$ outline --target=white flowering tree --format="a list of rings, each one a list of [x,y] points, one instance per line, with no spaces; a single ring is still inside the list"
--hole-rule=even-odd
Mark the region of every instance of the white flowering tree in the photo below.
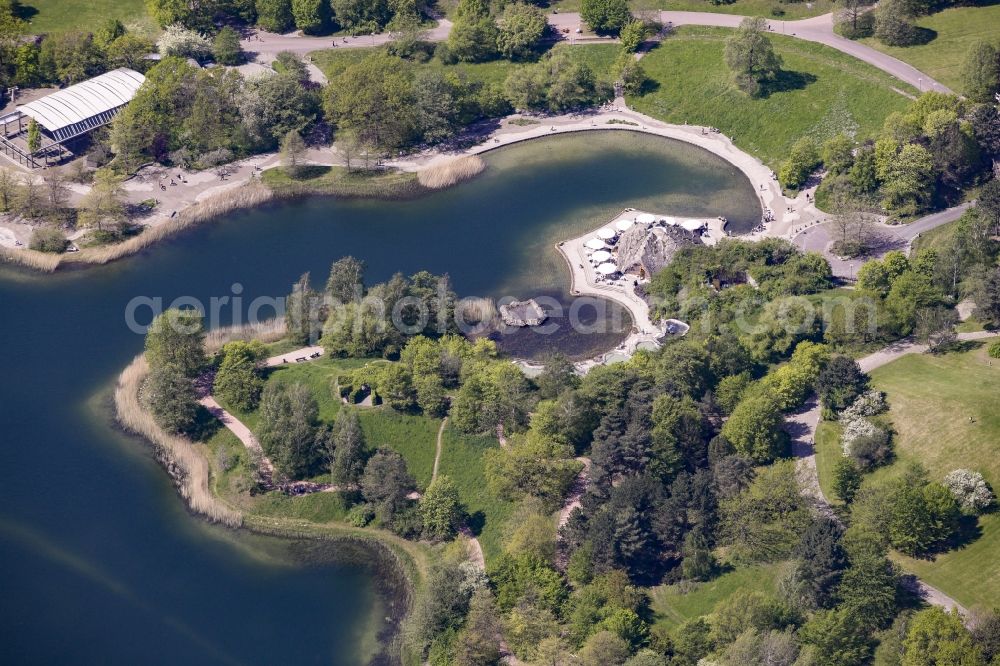
[[[198,61],[208,58],[211,54],[211,45],[208,39],[196,31],[190,30],[180,25],[175,24],[167,27],[157,42],[158,53],[163,56],[173,56],[185,58],[193,58]]]
[[[967,469],[956,469],[948,474],[944,479],[944,483],[963,510],[973,513],[980,513],[991,505],[996,498],[981,474]]]

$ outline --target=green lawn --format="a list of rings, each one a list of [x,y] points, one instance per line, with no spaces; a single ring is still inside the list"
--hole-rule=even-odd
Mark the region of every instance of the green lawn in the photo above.
[[[502,529],[513,508],[512,502],[498,498],[491,492],[486,484],[483,461],[484,451],[500,446],[495,437],[467,436],[450,427],[445,428],[439,474],[448,476],[455,484],[470,516],[473,529],[479,532],[478,537],[488,561],[502,552]]]
[[[771,35],[776,50],[784,60],[783,88],[762,99],[752,99],[735,87],[723,59],[724,41],[732,31],[718,28],[684,27],[644,58],[642,64],[649,77],[655,81],[656,89],[640,97],[631,97],[628,102],[638,110],[668,122],[714,126],[733,139],[738,146],[777,169],[796,140],[808,134],[819,142],[843,131],[861,138],[870,136],[880,129],[888,113],[905,109],[909,100],[894,89],[914,91],[897,80],[862,62],[828,47],[778,35]]]
[[[1000,5],[995,4],[988,6],[951,8],[919,19],[916,25],[933,32],[933,38],[925,44],[906,47],[888,47],[873,38],[862,40],[866,44],[906,62],[957,92],[961,91],[961,69],[967,51],[974,42],[981,39],[995,43],[1000,32]]]
[[[652,609],[655,615],[655,623],[672,630],[687,620],[710,614],[717,603],[741,589],[761,591],[766,594],[774,594],[776,590],[776,580],[787,565],[783,563],[771,563],[739,568],[727,572],[708,582],[694,584],[692,589],[689,584],[679,584],[660,586],[650,590]]]
[[[21,4],[23,9],[21,15],[29,22],[29,32],[34,34],[72,30],[95,30],[105,19],[116,18],[129,27],[138,23],[144,28],[151,28],[155,25],[147,14],[145,0],[23,0]]]
[[[409,471],[416,481],[419,489],[424,490],[431,481],[436,444],[436,437],[440,424],[440,420],[425,416],[399,413],[387,407],[378,407],[370,409],[359,408],[359,415],[367,444],[370,449],[385,448],[394,450],[401,454],[405,460]]]
[[[833,488],[833,472],[838,461],[843,458],[842,448],[840,444],[841,427],[837,422],[821,421],[818,426],[816,433],[815,449],[816,455],[816,462],[821,490],[831,504],[836,505],[841,503]]]
[[[983,344],[972,350],[942,355],[908,355],[872,372],[873,386],[886,392],[890,406],[889,416],[897,430],[896,445],[898,462],[874,475],[875,480],[892,476],[908,461],[918,461],[928,469],[932,478],[938,480],[954,469],[962,467],[980,471],[995,489],[1000,487],[1000,412],[997,408],[1000,391],[1000,363],[991,363]],[[994,514],[979,519],[982,536],[964,548],[946,553],[931,560],[898,559],[906,568],[966,605],[994,603],[1000,596],[1000,516]]]
[[[830,12],[833,4],[830,0],[819,0],[812,2],[782,2],[778,0],[736,0],[729,4],[714,4],[706,0],[639,0],[630,3],[634,12],[651,9],[655,9],[719,13],[780,18],[787,20],[816,16]],[[557,10],[561,12],[580,11],[580,0],[556,0],[548,4],[548,11]]]

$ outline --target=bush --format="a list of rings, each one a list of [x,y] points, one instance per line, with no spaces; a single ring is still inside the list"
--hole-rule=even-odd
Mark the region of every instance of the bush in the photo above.
[[[29,248],[37,251],[53,253],[60,253],[65,251],[68,242],[64,234],[58,229],[50,227],[43,227],[41,228],[36,228],[32,233],[29,243]]]
[[[948,489],[964,511],[977,514],[982,512],[994,502],[995,496],[981,474],[967,469],[956,469],[948,474],[944,480],[944,484]]]
[[[175,56],[183,58],[192,58],[199,61],[206,59],[212,54],[212,47],[207,38],[197,32],[188,29],[180,25],[172,25],[167,27],[156,43],[158,52],[164,56]]]
[[[375,513],[369,504],[357,504],[348,511],[346,518],[348,523],[356,527],[365,527],[374,519]]]
[[[996,340],[989,345],[988,349],[988,353],[990,357],[995,358],[1000,358],[1000,340]]]
[[[887,462],[892,457],[891,433],[886,429],[869,421],[865,421],[873,426],[871,431],[855,438],[849,445],[847,455],[864,471],[869,471]]]
[[[805,183],[809,176],[820,165],[820,154],[813,140],[808,137],[802,137],[792,147],[788,158],[779,171],[779,181],[787,188],[796,189]]]

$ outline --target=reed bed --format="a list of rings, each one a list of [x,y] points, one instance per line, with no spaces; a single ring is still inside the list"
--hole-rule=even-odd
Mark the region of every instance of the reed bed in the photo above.
[[[206,334],[205,343],[206,352],[210,354],[214,353],[221,349],[223,345],[234,340],[258,340],[266,344],[278,341],[284,338],[287,332],[285,318],[274,318],[262,322],[250,323],[244,325],[213,329]]]
[[[220,192],[192,205],[167,222],[147,229],[126,241],[112,245],[84,249],[77,253],[50,254],[27,249],[15,250],[8,248],[0,248],[0,261],[52,273],[62,267],[76,264],[91,265],[102,265],[135,254],[156,243],[195,225],[218,217],[236,210],[250,208],[266,203],[274,198],[274,193],[267,187],[259,183],[249,183],[239,187]]]
[[[471,179],[483,172],[486,167],[485,161],[477,155],[470,155],[461,157],[445,162],[433,164],[418,172],[418,180],[420,184],[429,189],[443,189]]]
[[[168,434],[155,421],[152,415],[143,405],[140,396],[142,385],[149,372],[149,367],[144,355],[139,355],[127,366],[118,379],[114,394],[115,409],[118,421],[126,429],[149,440],[154,446],[159,457],[175,481],[181,495],[187,502],[191,509],[213,521],[235,527],[242,525],[243,519],[241,514],[225,505],[212,493],[209,486],[210,466],[206,458],[193,447],[191,442],[181,437]]]
[[[494,322],[498,314],[498,311],[495,303],[492,299],[479,297],[468,297],[459,301],[456,306],[458,316],[465,322],[471,324],[483,323],[490,324]]]

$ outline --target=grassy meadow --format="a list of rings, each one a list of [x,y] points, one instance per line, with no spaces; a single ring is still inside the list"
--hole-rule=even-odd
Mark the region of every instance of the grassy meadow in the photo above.
[[[903,110],[910,101],[897,90],[916,93],[909,87],[869,65],[828,47],[777,35],[770,35],[776,50],[782,57],[784,72],[771,95],[754,100],[736,88],[723,58],[724,42],[732,31],[724,28],[684,27],[643,58],[642,65],[653,82],[652,90],[641,96],[629,98],[629,104],[642,112],[669,123],[715,126],[732,139],[736,145],[777,169],[797,139],[808,135],[820,141],[840,133],[847,133],[863,139],[877,131],[891,112]]]
[[[865,44],[906,62],[957,92],[961,92],[961,72],[964,59],[970,46],[978,40],[983,40],[997,43],[1000,32],[1000,3],[985,6],[955,7],[918,19],[916,23],[930,39],[926,43],[907,47],[892,47],[884,45],[872,37],[861,41]]]
[[[710,614],[716,604],[739,590],[757,591],[772,596],[777,590],[776,581],[787,565],[783,563],[770,563],[733,569],[703,583],[666,585],[653,588],[650,592],[652,609],[654,613],[656,624],[672,630],[686,621]]]
[[[975,344],[971,350],[940,355],[908,355],[872,372],[873,385],[886,393],[890,408],[888,415],[897,431],[895,446],[897,462],[875,473],[874,479],[887,478],[899,472],[907,461],[919,462],[927,468],[932,479],[939,480],[955,468],[968,468],[981,472],[994,489],[1000,488],[1000,411],[997,407],[1000,390],[1000,362],[991,362],[984,344]],[[905,568],[968,606],[994,604],[1000,593],[1000,516],[995,513],[979,518],[981,536],[964,547],[929,559],[897,558]]]
[[[154,24],[146,9],[145,0],[22,0],[20,16],[29,22],[29,31],[34,34],[72,30],[94,30],[107,19],[116,18],[129,27],[137,25],[143,28],[153,28]]]

